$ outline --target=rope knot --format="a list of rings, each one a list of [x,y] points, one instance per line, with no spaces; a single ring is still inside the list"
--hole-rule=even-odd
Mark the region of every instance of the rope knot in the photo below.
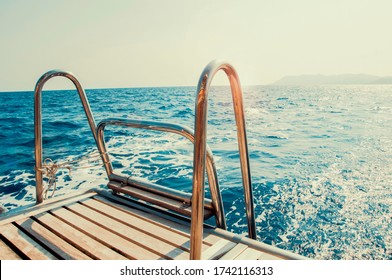
[[[63,162],[64,163],[58,163],[54,161],[50,158],[46,158],[43,162],[42,168],[37,170],[42,172],[43,175],[47,177],[47,186],[44,192],[44,199],[48,199],[48,193],[50,189],[53,189],[51,194],[49,198],[53,197],[56,190],[57,173],[59,169],[68,169],[69,175],[71,177],[71,170],[73,169],[93,168],[93,167],[102,166],[102,164],[97,164],[93,165],[93,163],[96,163],[98,158],[103,155],[94,151],[93,153],[75,160]],[[88,165],[83,166],[79,166],[83,162]]]

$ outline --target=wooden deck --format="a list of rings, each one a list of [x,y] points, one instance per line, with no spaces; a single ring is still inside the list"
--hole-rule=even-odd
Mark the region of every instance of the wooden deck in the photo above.
[[[64,259],[90,259],[113,260],[131,259],[154,260],[162,259],[177,260],[189,260],[190,243],[189,224],[157,213],[149,213],[133,207],[130,202],[122,198],[92,192],[68,199],[34,207],[28,211],[0,220],[0,259],[37,259],[41,260]],[[302,257],[272,247],[219,229],[206,228],[204,232],[203,247],[203,259],[239,260],[244,259],[294,259]]]

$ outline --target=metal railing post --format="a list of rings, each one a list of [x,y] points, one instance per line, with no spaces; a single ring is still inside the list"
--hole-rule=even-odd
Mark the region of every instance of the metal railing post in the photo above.
[[[96,130],[96,126],[94,118],[88,101],[84,90],[80,83],[72,73],[60,70],[52,70],[42,75],[37,82],[35,87],[34,98],[34,118],[35,140],[35,163],[36,185],[36,197],[37,203],[42,203],[44,198],[43,197],[44,190],[43,187],[43,174],[42,169],[43,165],[42,152],[42,90],[45,83],[52,78],[58,76],[62,76],[67,78],[72,81],[76,88],[78,92],[91,130],[95,141],[97,141]]]
[[[201,259],[201,253],[203,234],[203,211],[205,174],[207,127],[207,104],[208,90],[215,74],[221,69],[225,72],[229,79],[232,95],[236,123],[243,186],[244,188],[246,208],[246,214],[248,221],[249,238],[256,239],[256,231],[254,213],[253,194],[251,180],[245,122],[244,111],[242,97],[242,92],[238,76],[234,68],[229,64],[223,61],[212,61],[205,68],[199,80],[195,108],[195,133],[193,179],[192,202],[191,232],[190,249],[190,259]]]

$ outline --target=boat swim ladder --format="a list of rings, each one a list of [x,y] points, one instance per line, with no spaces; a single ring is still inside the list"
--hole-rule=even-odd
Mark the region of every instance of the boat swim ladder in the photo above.
[[[195,108],[195,135],[193,177],[192,206],[191,231],[191,240],[190,255],[191,259],[201,259],[201,253],[203,234],[203,209],[206,161],[207,118],[207,103],[208,91],[215,74],[222,69],[229,79],[232,95],[234,111],[236,122],[240,161],[246,208],[246,213],[248,225],[248,233],[250,238],[256,239],[256,230],[254,214],[253,194],[251,180],[245,122],[242,94],[239,78],[234,68],[229,64],[223,61],[219,61],[215,60],[207,65],[201,75],[198,84]]]
[[[249,237],[256,240],[256,233],[253,198],[246,133],[242,93],[238,76],[235,70],[230,64],[220,61],[214,61],[207,65],[202,74],[198,84],[195,111],[195,134],[188,128],[177,125],[147,121],[108,119],[101,122],[97,127],[87,98],[84,89],[74,75],[68,72],[57,70],[50,71],[41,76],[36,85],[34,96],[35,157],[36,191],[37,203],[42,203],[44,199],[43,177],[42,142],[42,90],[45,83],[53,77],[60,76],[68,78],[76,87],[86,115],[92,133],[107,173],[109,181],[114,178],[124,184],[124,178],[119,178],[113,173],[113,169],[104,144],[103,133],[105,126],[109,124],[171,132],[179,134],[194,142],[193,178],[192,195],[189,200],[192,207],[191,220],[190,259],[201,259],[201,253],[205,204],[204,194],[205,184],[206,161],[207,157],[207,173],[211,190],[212,206],[216,219],[217,226],[225,229],[226,225],[216,171],[211,152],[206,144],[207,132],[207,100],[209,88],[214,76],[218,71],[223,70],[229,78],[232,95],[234,111],[236,121],[242,180],[244,191]],[[140,184],[134,186],[156,194],[162,194],[167,198],[184,199],[183,195],[178,192],[150,184]],[[125,178],[125,182],[129,182],[129,178]]]

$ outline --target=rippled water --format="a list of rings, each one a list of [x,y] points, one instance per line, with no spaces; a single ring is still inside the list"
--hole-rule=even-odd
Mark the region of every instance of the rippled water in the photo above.
[[[392,137],[392,86],[353,86],[289,87],[261,86],[244,88],[244,94],[253,185],[255,194],[257,229],[260,240],[313,258],[324,259],[392,259]],[[190,191],[192,170],[192,144],[181,136],[141,130],[109,128],[106,133],[109,150],[116,170],[167,186]],[[0,138],[2,145],[0,151],[0,193],[2,205],[9,209],[30,203],[35,200],[33,144],[33,92],[28,92],[0,93]],[[97,122],[108,117],[122,117],[173,122],[193,127],[195,88],[151,88],[86,90]],[[214,153],[226,211],[229,230],[239,233],[247,233],[232,106],[228,87],[216,87],[210,92],[208,142]],[[48,91],[43,94],[44,156],[60,162],[77,159],[94,151],[94,143],[76,93],[72,91]],[[105,187],[106,177],[102,167],[58,171],[58,195],[77,189],[86,189],[92,187]]]

